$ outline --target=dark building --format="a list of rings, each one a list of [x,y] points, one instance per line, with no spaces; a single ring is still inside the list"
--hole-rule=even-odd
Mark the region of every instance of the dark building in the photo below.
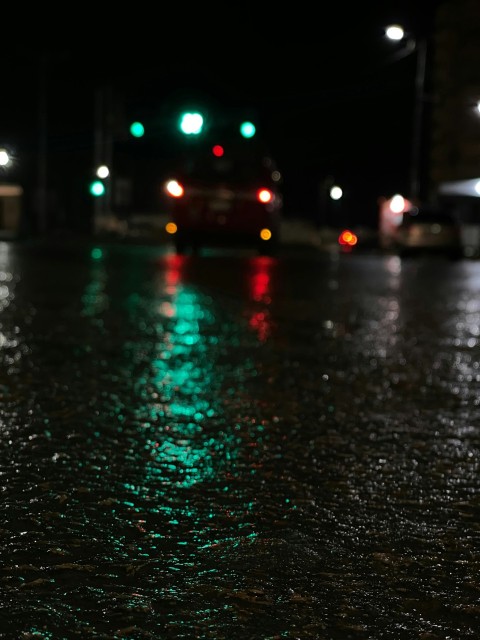
[[[430,73],[432,90],[430,108],[430,140],[428,157],[430,190],[433,197],[439,196],[453,202],[466,221],[480,221],[480,198],[474,187],[480,179],[480,112],[477,107],[480,100],[480,3],[476,0],[443,0],[437,9],[434,32],[431,45],[432,52]]]

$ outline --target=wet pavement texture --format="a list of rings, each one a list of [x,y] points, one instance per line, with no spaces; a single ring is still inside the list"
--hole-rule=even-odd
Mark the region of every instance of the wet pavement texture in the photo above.
[[[1,506],[0,639],[176,639],[210,638],[218,640],[355,639],[457,640],[480,637],[480,345],[480,262],[422,257],[407,260],[383,255],[303,254],[273,258],[244,255],[177,256],[159,247],[82,246],[55,251],[14,243],[0,243],[0,442]]]

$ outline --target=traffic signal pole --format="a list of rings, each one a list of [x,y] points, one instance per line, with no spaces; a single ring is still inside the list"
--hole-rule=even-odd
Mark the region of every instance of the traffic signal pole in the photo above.
[[[97,167],[101,165],[103,161],[104,135],[103,117],[104,105],[104,95],[103,88],[97,88],[95,91],[94,114],[94,144],[93,167],[93,173],[95,172]],[[101,226],[100,218],[103,212],[103,199],[99,197],[94,197],[94,213],[93,228],[94,232],[97,232]]]
[[[94,140],[93,169],[94,174],[101,165],[106,165],[110,172],[110,177],[112,172],[113,152],[113,142],[111,116],[111,104],[112,96],[110,87],[102,87],[95,90],[94,107]],[[106,189],[104,194],[94,198],[94,217],[93,226],[95,232],[101,229],[106,222],[105,218],[111,213],[111,177],[107,178]]]

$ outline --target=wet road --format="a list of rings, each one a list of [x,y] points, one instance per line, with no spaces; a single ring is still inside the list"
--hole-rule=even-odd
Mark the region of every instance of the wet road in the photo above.
[[[50,254],[38,248],[0,242],[0,437],[1,508],[0,639],[175,639],[256,640],[305,639],[480,639],[480,262],[373,255],[299,254],[268,258],[244,255],[175,256],[154,247],[77,247]]]

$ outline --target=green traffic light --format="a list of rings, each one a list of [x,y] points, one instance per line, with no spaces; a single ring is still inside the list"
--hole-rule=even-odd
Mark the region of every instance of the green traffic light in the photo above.
[[[143,124],[137,121],[132,123],[130,127],[130,131],[131,135],[138,138],[143,136],[145,132],[145,130]]]
[[[179,123],[179,127],[182,133],[189,135],[198,135],[202,130],[204,121],[203,117],[200,113],[196,112],[186,112],[181,115]]]
[[[103,252],[101,248],[97,247],[94,247],[91,251],[91,257],[96,260],[100,260],[103,256]]]
[[[91,195],[97,197],[101,196],[105,194],[105,185],[99,180],[94,180],[90,185],[89,192],[90,190]]]
[[[256,131],[255,125],[252,122],[246,121],[242,123],[240,127],[240,131],[241,135],[245,138],[251,138],[255,135]]]

